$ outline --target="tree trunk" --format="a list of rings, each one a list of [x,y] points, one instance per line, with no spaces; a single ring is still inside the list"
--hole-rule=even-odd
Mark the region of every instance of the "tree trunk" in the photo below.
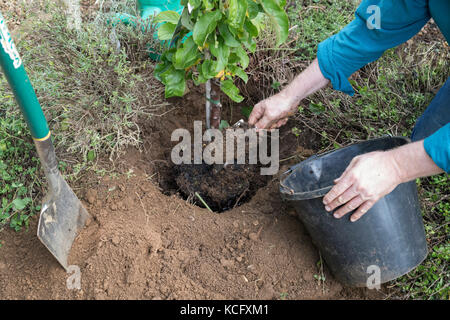
[[[211,81],[211,92],[210,96],[211,102],[211,119],[210,117],[211,128],[219,128],[221,120],[222,105],[220,101],[220,88],[218,84],[214,81]]]

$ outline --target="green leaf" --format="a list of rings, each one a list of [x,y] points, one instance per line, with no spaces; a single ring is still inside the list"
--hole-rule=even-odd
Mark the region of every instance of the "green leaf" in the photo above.
[[[206,78],[200,73],[198,76],[199,77],[194,77],[196,76],[192,75],[192,79],[195,85],[198,86],[207,82],[208,79]]]
[[[14,199],[12,203],[14,207],[15,210],[22,210],[31,202],[31,198],[27,198],[29,197],[25,198],[22,198],[24,199],[18,198]]]
[[[244,70],[237,66],[232,66],[234,65],[230,66],[229,65],[229,69],[233,75],[235,75],[242,79],[246,84],[248,80],[248,76]]]
[[[226,120],[221,120],[219,126],[219,130],[222,130],[231,126],[229,124]]]
[[[254,108],[249,106],[245,106],[241,108],[241,114],[245,116],[248,119],[253,109]]]
[[[191,17],[188,11],[189,10],[183,10],[181,17],[181,22],[182,26],[184,26],[187,30],[192,31],[194,27],[194,23],[191,21]]]
[[[279,5],[284,3],[282,1],[270,0],[261,0],[262,7],[266,13],[270,18],[274,27],[277,37],[277,46],[284,42],[287,39],[289,30],[289,20],[287,15],[283,8]]]
[[[220,34],[223,38],[225,42],[226,45],[230,47],[238,47],[240,46],[240,42],[237,40],[236,40],[234,36],[230,31],[228,27],[225,23],[220,22],[218,25],[218,27]]]
[[[93,161],[95,159],[96,155],[94,150],[90,150],[87,155],[87,160],[89,161]]]
[[[156,23],[166,22],[174,24],[177,25],[180,18],[180,15],[175,11],[167,10],[169,11],[163,11],[158,14],[154,19],[153,22]]]
[[[229,97],[234,101],[238,103],[243,101],[244,98],[239,94],[239,90],[234,84],[231,80],[223,80],[225,81],[221,81],[221,90]]]
[[[314,114],[317,115],[321,114],[321,113],[325,112],[325,107],[320,101],[319,103],[315,103],[311,102],[309,106],[310,111]]]
[[[212,12],[208,12],[201,16],[194,25],[193,36],[194,41],[198,46],[203,47],[204,44],[208,35],[214,31],[216,27],[218,21],[221,19],[222,15],[219,11],[214,11]]]
[[[240,47],[236,48],[234,52],[239,59],[239,62],[242,68],[245,69],[248,67],[249,62],[249,58],[245,50],[241,45]]]
[[[244,25],[245,29],[251,37],[257,37],[259,32],[257,27],[247,18],[246,17]]]
[[[206,11],[209,11],[214,8],[214,3],[208,0],[202,0]]]
[[[209,60],[205,60],[202,65],[199,71],[201,70],[201,74],[204,78],[209,79],[214,78],[217,73],[216,71],[217,67],[217,62],[215,61]]]
[[[202,0],[189,0],[188,2],[192,7],[194,9],[198,8],[202,3]]]
[[[253,0],[245,0],[247,1],[248,11],[248,15],[250,19],[254,19],[260,12],[263,12],[263,10],[260,4],[259,4]]]
[[[247,1],[237,0],[229,0],[228,17],[228,22],[230,26],[239,30],[242,30],[247,10]]]
[[[180,70],[176,69],[171,65],[165,72],[161,74],[162,81],[165,86],[165,97],[167,98],[175,96],[183,96],[186,87],[185,72],[184,70]]]
[[[271,85],[271,87],[275,90],[279,90],[280,86],[281,86],[280,82],[276,81],[274,81]]]
[[[164,52],[163,53],[161,57],[161,62],[157,64],[154,70],[154,74],[156,79],[162,82],[161,78],[161,74],[165,72],[172,64],[172,62],[173,56],[176,51],[176,48],[172,48]]]
[[[256,42],[254,38],[246,32],[245,33],[247,34],[247,38],[243,40],[242,41],[246,48],[252,53],[254,53],[256,49]]]
[[[266,17],[264,13],[259,13],[255,18],[251,19],[252,24],[257,28],[259,33],[266,27]]]
[[[282,8],[284,8],[286,5],[287,1],[285,0],[277,0],[278,5]],[[317,2],[319,1],[315,1],[313,2]]]
[[[178,49],[173,57],[173,66],[177,69],[185,69],[193,65],[201,56],[197,46],[193,41],[192,37],[188,37],[183,44],[181,48]]]
[[[168,23],[164,23],[166,24],[161,25],[158,30],[158,38],[163,41],[166,40],[171,40],[174,32],[176,28],[176,24]]]
[[[219,72],[224,69],[228,64],[228,60],[230,53],[230,47],[226,46],[223,39],[220,36],[218,40],[218,44],[217,49],[214,45],[210,45],[209,49],[212,55],[217,58],[217,63],[215,71],[216,73]]]

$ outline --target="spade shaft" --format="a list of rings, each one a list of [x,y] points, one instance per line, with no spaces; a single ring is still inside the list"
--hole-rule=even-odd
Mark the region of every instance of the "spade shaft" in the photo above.
[[[34,141],[49,187],[43,201],[38,227],[38,237],[64,268],[68,267],[67,259],[74,240],[78,232],[85,224],[89,216],[88,212],[60,174],[57,160],[51,138],[51,134],[46,120],[20,56],[8,30],[5,20],[0,11],[0,65],[12,90],[25,119]]]

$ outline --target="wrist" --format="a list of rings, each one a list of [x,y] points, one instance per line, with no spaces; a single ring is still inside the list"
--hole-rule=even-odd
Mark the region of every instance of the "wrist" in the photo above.
[[[396,181],[397,179],[398,184],[403,183],[408,181],[407,174],[403,165],[404,162],[400,161],[402,160],[402,152],[398,148],[393,150],[385,151],[385,152],[390,154],[391,158],[391,163],[396,176]]]
[[[389,151],[393,156],[393,162],[399,176],[401,183],[410,181],[419,178],[441,173],[443,172],[428,155],[424,149],[423,140],[410,143]]]
[[[288,88],[286,88],[284,89],[278,93],[278,95],[285,103],[284,105],[288,106],[290,112],[295,112],[299,103],[301,100],[296,95],[291,93]]]

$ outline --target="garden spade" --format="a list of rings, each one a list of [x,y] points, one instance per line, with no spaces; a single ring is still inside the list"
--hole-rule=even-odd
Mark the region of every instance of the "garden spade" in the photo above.
[[[8,31],[4,18],[0,12],[0,65],[19,105],[32,135],[49,187],[48,191],[42,203],[37,236],[64,268],[68,269],[68,256],[74,240],[79,230],[84,227],[89,215],[83,205],[61,175],[58,169],[58,164],[48,125],[20,57]]]

